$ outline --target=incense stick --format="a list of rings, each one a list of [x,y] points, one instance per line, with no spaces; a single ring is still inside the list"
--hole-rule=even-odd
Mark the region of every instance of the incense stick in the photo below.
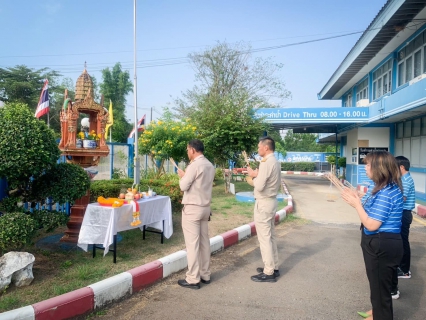
[[[330,172],[324,175],[327,179],[341,191],[343,191],[345,187],[352,189],[352,190],[356,190],[349,182],[345,181],[345,183],[342,183],[340,179],[338,179],[335,175]]]
[[[250,162],[247,154],[246,151],[242,151],[242,154],[246,163],[247,166],[250,166]]]
[[[169,158],[169,159],[174,167],[177,169],[179,169],[179,168],[173,158]]]

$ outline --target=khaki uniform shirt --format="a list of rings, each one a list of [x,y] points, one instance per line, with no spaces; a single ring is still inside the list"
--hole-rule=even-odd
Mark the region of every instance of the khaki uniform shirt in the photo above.
[[[274,198],[276,197],[281,186],[281,168],[280,164],[275,157],[273,152],[262,159],[259,168],[257,178],[253,179],[254,187],[254,195],[255,199],[270,198]]]
[[[186,169],[185,174],[180,180],[179,184],[181,189],[184,193],[182,201],[182,204],[186,205],[209,206],[211,202],[213,182],[215,174],[215,169],[211,162],[202,155],[200,155],[191,162]]]

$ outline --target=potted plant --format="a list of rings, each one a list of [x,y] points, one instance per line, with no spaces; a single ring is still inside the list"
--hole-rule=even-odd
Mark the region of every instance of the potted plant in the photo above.
[[[97,144],[96,143],[97,134],[96,134],[95,130],[92,130],[86,135],[83,141],[83,147],[89,149],[96,148]]]
[[[85,137],[84,133],[83,132],[79,132],[77,135],[76,142],[76,147],[78,148],[82,148],[83,146],[83,140]]]

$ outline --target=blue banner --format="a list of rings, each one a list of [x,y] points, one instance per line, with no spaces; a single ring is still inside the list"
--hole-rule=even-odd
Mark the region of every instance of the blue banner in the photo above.
[[[370,178],[369,179],[366,173],[365,166],[366,165],[358,165],[357,168],[357,179],[358,184],[361,184],[366,186],[374,183]]]
[[[327,123],[364,122],[369,119],[369,107],[337,107],[335,108],[267,108],[257,109],[255,113],[256,117],[265,117],[267,122],[274,123],[279,123],[283,122],[288,123],[304,123],[308,122],[317,123]]]
[[[327,154],[325,153],[302,152],[301,152],[287,152],[287,153],[283,160],[281,161],[288,162],[323,162],[327,161],[325,159]]]

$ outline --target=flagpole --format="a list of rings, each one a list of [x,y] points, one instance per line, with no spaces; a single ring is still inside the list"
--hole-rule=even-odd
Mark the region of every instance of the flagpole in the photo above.
[[[134,0],[134,91],[134,121],[135,125],[134,142],[134,182],[135,184],[139,184],[140,174],[138,169],[139,165],[138,156],[138,127],[137,104],[137,79],[136,58],[137,60],[136,53],[136,17],[136,4],[137,0]]]
[[[47,114],[47,123],[49,129],[50,127],[50,110]]]

